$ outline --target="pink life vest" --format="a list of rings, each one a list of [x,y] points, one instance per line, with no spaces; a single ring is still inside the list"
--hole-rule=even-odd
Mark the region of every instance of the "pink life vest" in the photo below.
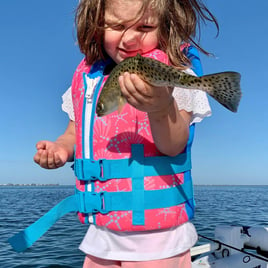
[[[76,194],[83,196],[80,200],[84,200],[79,213],[81,223],[88,223],[88,217],[93,215],[93,223],[99,226],[103,226],[116,231],[137,231],[163,229],[179,225],[191,219],[194,213],[194,205],[192,189],[190,151],[193,138],[194,126],[190,126],[190,135],[188,143],[183,152],[175,157],[164,156],[158,151],[153,141],[147,113],[138,110],[127,103],[119,115],[117,111],[103,117],[96,117],[95,108],[99,93],[107,77],[104,73],[107,62],[99,61],[89,68],[83,60],[78,67],[74,75],[72,86],[73,103],[75,116],[76,138],[75,163],[74,167],[76,176]],[[85,118],[88,111],[86,107],[86,98],[87,84],[86,79],[99,79],[94,89],[90,122],[85,122]],[[165,53],[159,50],[155,50],[142,56],[154,58],[168,64],[168,59]],[[89,149],[88,156],[84,153]]]
[[[194,133],[194,125],[190,126],[190,135],[186,147],[179,155],[172,157],[162,155],[154,145],[147,114],[137,110],[130,105],[126,104],[121,114],[113,113],[104,117],[98,118],[95,114],[95,108],[99,92],[107,77],[104,73],[105,69],[109,62],[99,61],[89,68],[83,60],[75,72],[72,87],[73,103],[75,115],[76,133],[76,146],[74,170],[76,175],[76,193],[64,199],[39,219],[25,229],[14,235],[8,240],[15,251],[21,252],[28,248],[37,240],[60,218],[68,212],[78,212],[81,222],[86,223],[92,214],[94,224],[118,231],[134,231],[151,230],[168,228],[182,224],[192,218],[194,213],[194,205],[191,174],[191,159],[190,154]],[[186,46],[186,53],[191,62],[196,73],[201,76],[202,70],[197,50],[190,46]],[[88,88],[87,79],[91,82],[96,81],[97,78],[98,82],[94,89],[92,107],[90,112],[86,97],[92,87]],[[168,64],[167,56],[161,51],[155,50],[143,56],[152,57]]]

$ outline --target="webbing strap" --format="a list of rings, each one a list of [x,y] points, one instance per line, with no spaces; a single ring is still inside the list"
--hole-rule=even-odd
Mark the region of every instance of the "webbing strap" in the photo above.
[[[164,156],[144,157],[144,144],[131,144],[131,158],[127,159],[105,160],[106,159],[100,160],[80,159],[76,159],[75,166],[75,173],[78,179],[96,180],[97,179],[103,181],[114,178],[132,178],[132,191],[127,193],[129,195],[128,200],[120,197],[121,191],[116,198],[120,198],[122,200],[115,203],[115,207],[109,208],[108,211],[113,211],[118,210],[116,206],[120,203],[127,203],[131,204],[130,209],[126,209],[132,211],[132,225],[145,225],[145,201],[144,178],[145,176],[168,175],[182,173],[190,170],[191,168],[190,152],[187,152],[174,157]],[[106,197],[106,191],[102,194]],[[104,210],[107,211],[107,207],[105,206]],[[187,198],[182,201],[189,200]],[[126,194],[122,194],[124,197]]]
[[[105,181],[112,178],[128,178],[132,177],[133,165],[137,167],[142,165],[144,170],[144,176],[158,176],[174,174],[182,173],[191,169],[191,152],[187,152],[178,155],[174,157],[165,156],[143,157],[143,164],[139,161],[132,161],[132,158],[128,159],[102,159],[98,160],[84,159],[75,159],[74,170],[76,175],[78,179],[83,180],[96,180]]]
[[[165,189],[155,190],[144,190],[144,210],[150,209],[165,208],[175,206],[183,203],[189,200],[193,199],[193,189],[191,180],[186,180],[184,184]],[[103,208],[105,212],[115,211],[126,211],[133,210],[133,203],[136,201],[133,198],[132,192],[104,192],[103,195],[104,204],[104,208]]]
[[[192,65],[192,69],[196,74],[197,76],[201,76],[203,75],[203,71],[201,63],[199,54],[197,49],[191,45],[190,46],[184,49],[184,52],[189,60],[190,60]]]
[[[145,214],[144,209],[145,211],[144,204],[145,200],[144,191],[144,155],[143,144],[132,144],[131,149],[131,158],[132,164],[131,162],[132,172],[132,194],[131,192],[132,198],[132,224],[135,225],[144,225],[145,223]]]
[[[104,214],[113,211],[132,211],[137,208],[136,201],[136,196],[133,195],[133,191],[117,192],[101,192],[97,193],[91,192],[82,192],[78,190],[77,189],[77,194],[80,197],[76,199],[80,202],[79,206],[80,212],[85,213],[99,212]],[[144,190],[143,193],[144,197],[143,198],[142,209],[146,210],[150,209],[165,208],[175,206],[185,202],[189,200],[193,199],[193,188],[191,179],[185,177],[185,181],[183,184],[175,186],[168,188],[156,190]],[[140,211],[139,207],[136,211]]]
[[[77,196],[73,195],[65,199],[58,204],[30,226],[8,239],[8,241],[16,252],[21,252],[28,248],[35,242],[60,218],[67,213],[78,210]]]
[[[183,185],[180,185],[166,189],[156,190],[147,190],[141,189],[140,180],[138,177],[133,188],[138,188],[135,190],[142,191],[136,196],[132,191],[126,192],[99,192],[101,193],[83,192],[77,191],[76,194],[69,197],[63,200],[30,226],[13,236],[8,241],[16,252],[21,252],[27,249],[35,242],[58,220],[67,213],[72,212],[92,213],[94,212],[107,213],[113,211],[133,211],[133,224],[140,225],[144,225],[144,210],[151,209],[171,207],[182,203],[193,198],[193,192],[191,180],[186,180]],[[142,194],[143,198],[139,199]]]

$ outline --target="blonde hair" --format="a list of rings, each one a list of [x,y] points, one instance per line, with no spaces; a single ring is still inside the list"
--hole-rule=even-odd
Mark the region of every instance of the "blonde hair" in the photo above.
[[[214,23],[218,32],[219,28],[216,18],[200,0],[144,0],[137,20],[142,17],[142,16],[148,7],[152,8],[159,18],[159,49],[163,50],[168,56],[171,63],[182,70],[187,65],[189,65],[189,61],[185,55],[180,49],[180,45],[184,43],[190,43],[194,45],[205,54],[209,54],[196,41],[197,33],[200,35],[200,28],[201,22],[209,21]],[[105,27],[105,22],[104,18],[106,5],[109,0],[81,0],[77,8],[75,19],[77,31],[77,37],[79,46],[81,51],[85,56],[87,64],[91,65],[93,63],[97,60],[106,58],[107,56],[103,47],[103,39]]]

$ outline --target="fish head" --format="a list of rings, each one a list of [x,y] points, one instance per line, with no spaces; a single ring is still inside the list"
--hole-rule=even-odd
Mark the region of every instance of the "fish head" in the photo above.
[[[97,116],[101,117],[109,114],[117,110],[119,111],[117,112],[121,112],[122,108],[124,105],[126,101],[121,92],[121,90],[116,87],[116,89],[114,89],[110,87],[110,90],[105,90],[103,93],[105,94],[100,94],[96,107],[96,112]]]
[[[116,99],[106,100],[99,99],[96,106],[96,113],[98,117],[101,117],[109,114],[117,110],[117,103]]]
[[[98,117],[104,116],[107,112],[105,108],[105,105],[103,104],[104,103],[99,101],[97,104],[96,109],[96,113]]]
[[[125,97],[122,94],[118,79],[120,75],[121,75],[125,72],[135,72],[136,66],[139,62],[140,58],[142,58],[139,54],[135,57],[131,57],[126,59],[116,66],[114,67],[104,85],[101,91],[96,107],[96,112],[99,117],[107,115],[117,110],[120,114],[126,101]]]

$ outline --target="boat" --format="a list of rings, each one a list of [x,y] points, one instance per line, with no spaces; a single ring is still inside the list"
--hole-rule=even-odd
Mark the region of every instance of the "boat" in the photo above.
[[[200,241],[205,239],[211,241],[208,243],[203,243],[196,246],[191,249],[192,263],[192,268],[264,268],[268,268],[268,227],[252,227],[244,226],[220,225],[214,229],[214,239],[199,234]]]

